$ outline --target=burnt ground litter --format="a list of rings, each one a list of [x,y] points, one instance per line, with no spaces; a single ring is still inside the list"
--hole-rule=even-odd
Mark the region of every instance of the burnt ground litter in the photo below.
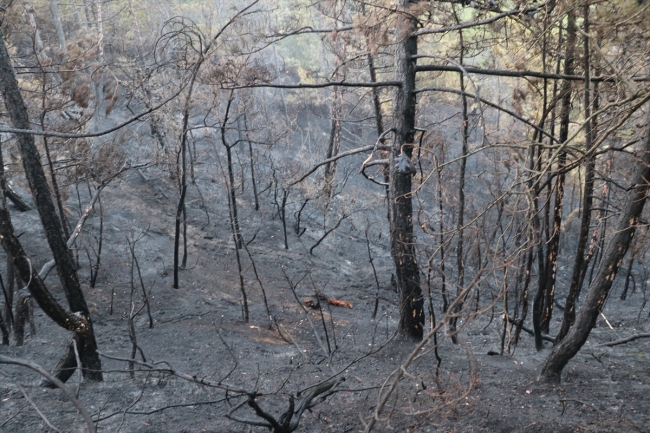
[[[289,396],[338,374],[346,378],[326,400],[302,414],[298,432],[358,432],[372,415],[382,387],[415,346],[394,336],[398,321],[397,295],[389,282],[392,270],[381,187],[358,194],[358,185],[333,200],[347,205],[356,198],[354,212],[310,254],[310,249],[324,234],[322,210],[317,203],[304,217],[305,234],[298,236],[288,227],[288,249],[284,248],[283,231],[272,190],[263,193],[260,211],[255,211],[248,191],[239,203],[242,230],[249,254],[240,249],[250,310],[250,322],[244,322],[234,245],[230,232],[226,194],[222,184],[197,165],[196,180],[202,191],[190,186],[188,200],[188,264],[180,273],[181,288],[172,288],[172,258],[177,192],[168,171],[158,166],[126,172],[102,192],[104,241],[97,285],[91,289],[85,248],[90,248],[99,229],[98,210],[93,213],[78,244],[80,274],[102,357],[104,383],[82,382],[78,394],[96,421],[99,432],[263,432],[266,428],[241,424],[225,416],[242,398],[223,391],[139,366],[131,378],[127,363],[113,358],[129,358],[132,349],[127,320],[132,311],[131,263],[126,240],[135,241],[135,252],[148,296],[154,328],[150,328],[146,307],[133,320],[138,343],[148,362],[163,363],[196,378],[217,381],[259,393],[259,406],[277,417],[289,407]],[[559,386],[536,382],[540,364],[552,346],[536,353],[532,337],[524,332],[513,354],[500,355],[502,320],[498,305],[462,325],[461,345],[453,345],[441,330],[437,337],[440,366],[432,349],[423,354],[400,382],[399,391],[382,413],[375,432],[650,432],[650,339],[641,339],[611,347],[602,344],[649,331],[644,284],[623,301],[618,301],[618,283],[584,349],[567,365]],[[53,425],[65,432],[85,432],[83,420],[59,390],[40,387],[39,375],[19,367],[2,365],[0,381],[0,432],[52,432],[25,397],[23,390]],[[51,371],[72,337],[35,308],[36,335],[28,335],[24,346],[0,346],[1,355],[33,360]],[[15,228],[37,268],[50,259],[36,210],[23,213],[11,210]],[[303,309],[305,298],[318,299],[317,293],[351,303],[353,308],[331,306],[321,299],[321,309]],[[378,291],[370,262],[364,230],[369,225],[371,253],[380,284]],[[135,311],[143,306],[142,290],[136,273],[133,303]],[[48,286],[59,300],[64,300],[54,273],[47,278]],[[262,421],[245,405],[235,413],[244,419]],[[256,272],[262,282],[272,317],[268,318]],[[345,205],[332,206],[328,229]],[[77,389],[79,373],[75,373],[66,386]],[[76,195],[67,201],[74,215],[78,207]],[[378,292],[380,305],[375,320],[371,317]],[[556,310],[552,330],[559,328],[561,313]],[[434,297],[435,313],[441,318],[439,297]],[[27,191],[18,184],[19,193],[28,198]],[[89,196],[81,188],[82,205]]]

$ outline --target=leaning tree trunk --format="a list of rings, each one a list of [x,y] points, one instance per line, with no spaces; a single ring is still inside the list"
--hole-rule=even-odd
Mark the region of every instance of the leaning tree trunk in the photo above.
[[[619,267],[631,243],[641,214],[645,204],[650,183],[650,118],[643,146],[639,153],[640,160],[637,166],[635,179],[630,187],[618,226],[603,255],[596,275],[593,280],[583,304],[577,315],[575,322],[561,342],[555,346],[543,364],[538,380],[553,382],[559,382],[563,368],[577,353],[586,341],[596,321],[611,288]]]
[[[399,295],[400,322],[399,329],[404,337],[415,340],[421,340],[423,336],[424,320],[424,304],[420,284],[419,266],[417,262],[413,235],[412,182],[413,169],[411,159],[414,147],[415,125],[415,62],[414,57],[417,53],[417,38],[410,35],[416,31],[417,21],[411,14],[399,14],[397,26],[399,30],[396,48],[395,77],[403,84],[397,89],[393,105],[393,116],[395,124],[396,135],[390,157],[390,178],[389,197],[391,253],[396,269],[396,279]],[[400,8],[405,9],[413,2],[408,0],[400,0]]]
[[[75,330],[79,346],[79,353],[85,377],[92,380],[102,380],[101,363],[96,350],[97,346],[88,309],[77,276],[76,268],[68,249],[45,176],[40,156],[32,134],[16,134],[25,172],[42,223],[47,240],[56,262],[57,271],[67,300],[73,315],[79,315],[86,324],[84,329]],[[0,87],[8,113],[15,128],[22,129],[31,129],[27,110],[20,91],[4,40],[4,35],[0,31]],[[15,255],[19,250],[7,250],[13,257],[14,264],[25,281],[30,281],[29,273],[22,272],[18,269],[20,264],[24,264],[20,257]],[[73,374],[74,370],[66,369],[57,373],[60,380],[65,381]],[[42,307],[47,312],[35,294],[34,296]]]

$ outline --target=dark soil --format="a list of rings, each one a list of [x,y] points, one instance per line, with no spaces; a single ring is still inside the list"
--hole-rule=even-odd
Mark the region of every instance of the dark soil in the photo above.
[[[203,199],[190,187],[187,269],[180,272],[181,289],[172,289],[173,223],[177,197],[175,186],[163,170],[149,169],[140,174],[132,170],[104,191],[104,247],[97,287],[90,289],[86,248],[97,245],[87,232],[79,244],[80,271],[102,354],[129,359],[131,351],[127,319],[131,311],[130,259],[126,239],[137,239],[136,254],[150,299],[154,326],[151,330],[145,308],[135,319],[136,338],[148,362],[163,362],[198,379],[224,380],[225,384],[260,393],[259,405],[278,417],[289,405],[288,396],[339,373],[346,379],[332,396],[303,415],[298,432],[358,432],[372,415],[382,386],[414,346],[392,337],[397,327],[397,295],[390,286],[391,267],[381,187],[363,191],[364,202],[355,185],[334,201],[355,203],[354,214],[309,255],[309,250],[323,234],[322,220],[307,218],[307,232],[299,238],[289,229],[289,249],[284,249],[282,225],[273,205],[273,191],[265,193],[260,212],[254,212],[249,194],[239,203],[243,234],[267,295],[273,322],[270,329],[259,284],[246,251],[241,251],[251,321],[244,323],[234,245],[230,238],[224,186],[205,171],[196,171]],[[465,323],[457,346],[438,333],[440,369],[431,348],[412,365],[374,431],[425,432],[650,432],[650,339],[641,339],[609,348],[600,344],[650,330],[643,292],[639,289],[624,302],[614,293],[584,349],[566,368],[561,386],[537,383],[538,367],[550,349],[537,353],[531,336],[524,333],[514,355],[487,355],[500,352],[501,304]],[[229,432],[268,431],[229,420],[225,414],[242,399],[230,393],[141,368],[130,378],[127,362],[103,358],[104,383],[81,383],[80,398],[98,422],[99,432]],[[40,388],[37,375],[20,367],[0,366],[0,432],[52,432],[23,396],[19,384],[54,426],[65,432],[84,432],[83,420],[59,390]],[[24,347],[0,346],[0,354],[30,359],[52,370],[71,337],[36,308],[36,335],[27,338]],[[24,213],[13,211],[14,223],[24,245],[38,268],[49,259],[35,210]],[[316,292],[352,303],[352,309],[321,304],[323,310],[304,311],[299,304]],[[370,246],[381,285],[378,318],[371,319],[377,289],[367,253],[364,229],[370,223]],[[241,418],[262,421],[245,405],[237,413]],[[97,236],[99,221],[96,210],[86,229]],[[144,304],[136,273],[135,311]],[[46,280],[53,292],[62,299],[55,274]],[[284,274],[296,284],[296,301]],[[66,385],[77,388],[77,374]],[[436,314],[441,317],[439,298],[435,298]],[[328,228],[338,220],[333,209]]]

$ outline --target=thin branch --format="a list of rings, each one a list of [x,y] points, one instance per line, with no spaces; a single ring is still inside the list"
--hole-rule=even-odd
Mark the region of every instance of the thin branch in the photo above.
[[[527,77],[574,81],[584,81],[586,76],[578,75],[568,75],[548,73],[533,71],[520,71],[491,69],[487,69],[469,66],[462,67],[469,73],[505,77],[523,78]],[[462,72],[461,67],[450,65],[418,65],[415,72],[429,72],[433,71],[450,72]],[[606,76],[595,76],[590,79],[593,82],[615,82],[614,78]],[[640,82],[650,81],[650,77],[646,76],[635,76],[630,80]]]
[[[359,153],[375,150],[391,150],[390,146],[379,146],[377,144],[373,145],[370,145],[337,154],[336,156],[323,160],[315,165],[305,174],[297,180],[289,184],[289,188],[290,187],[297,184],[301,182],[313,173],[320,167],[336,160]]]
[[[320,239],[311,247],[309,251],[310,255],[313,255],[313,250],[320,245],[321,242],[331,233],[339,227],[343,220],[344,220],[349,216],[348,214],[344,214],[339,220],[335,226],[326,231]]]
[[[105,130],[92,133],[77,134],[69,133],[64,133],[56,131],[9,128],[8,127],[0,126],[0,132],[4,133],[21,134],[28,134],[38,136],[69,138],[90,138],[103,136],[119,130],[140,119],[158,110],[173,100],[182,93],[188,83],[188,82],[182,84],[178,90],[159,104],[152,107],[151,108],[140,113],[115,126]]]
[[[333,82],[306,84],[307,83],[299,84],[281,84],[269,83],[249,84],[237,86],[223,87],[224,90],[230,90],[252,88],[270,88],[293,89],[310,89],[323,88],[335,86],[346,87],[360,87],[364,88],[387,87],[401,87],[402,83],[399,81],[365,82],[364,82],[331,81]],[[0,130],[0,132],[5,132],[4,130]]]
[[[220,398],[222,399],[178,404],[174,404],[165,406],[147,411],[129,411],[131,410],[123,411],[121,410],[105,416],[96,419],[96,423],[104,420],[109,419],[116,415],[122,414],[137,415],[149,415],[169,409],[173,408],[186,407],[191,407],[195,406],[215,404],[220,403],[227,400],[227,398]]]
[[[19,388],[25,398],[34,409],[41,418],[46,424],[48,427],[59,433],[62,431],[51,424],[51,423],[29,396],[25,390],[19,383],[13,382],[13,384]],[[4,376],[8,379],[10,378],[0,371],[0,375]]]
[[[71,248],[74,244],[82,229],[86,221],[93,209],[95,203],[98,199],[101,192],[113,179],[126,170],[127,169],[120,169],[116,174],[109,179],[103,182],[95,191],[79,220],[75,228],[66,244],[68,248]],[[55,265],[55,260],[53,259],[46,263],[38,274],[40,278],[44,280]],[[128,168],[138,168],[147,165],[146,164],[142,165],[134,166]]]
[[[516,9],[500,13],[492,17],[483,20],[477,21],[439,28],[429,29],[423,29],[414,33],[413,36],[418,36],[430,34],[437,34],[450,32],[470,28],[477,27],[490,24],[504,18],[516,15],[525,14],[531,12],[535,12],[541,8],[545,8],[545,3],[522,9]]]
[[[173,375],[187,381],[215,388],[226,390],[230,392],[241,394],[247,394],[247,391],[224,384],[220,381],[209,380],[204,377],[193,376],[174,369],[167,361],[159,361],[152,363],[143,362],[135,359],[129,358],[118,357],[105,354],[99,351],[96,352],[101,356],[110,359],[133,363],[145,367],[149,370],[153,371],[157,371]],[[160,367],[164,364],[167,367]]]
[[[515,118],[525,124],[538,131],[549,138],[554,142],[559,143],[559,140],[542,128],[536,125],[530,121],[525,119],[514,112],[499,105],[473,94],[454,89],[439,87],[428,87],[415,90],[415,94],[424,92],[433,91],[457,94],[457,95],[464,96],[478,100],[488,106],[503,112]]]
[[[618,345],[624,344],[637,339],[646,338],[650,338],[650,333],[643,333],[639,334],[636,334],[629,337],[598,345],[597,347],[612,347]]]
[[[0,364],[8,364],[17,365],[31,369],[37,372],[43,376],[62,391],[66,397],[70,400],[80,413],[84,419],[89,433],[96,433],[96,429],[94,424],[90,415],[84,406],[64,384],[57,378],[39,365],[31,361],[19,358],[11,358],[0,354]]]

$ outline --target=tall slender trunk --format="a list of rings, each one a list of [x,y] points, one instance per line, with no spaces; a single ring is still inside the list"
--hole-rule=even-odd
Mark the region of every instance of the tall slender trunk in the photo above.
[[[244,136],[248,145],[249,158],[249,162],[251,173],[251,180],[254,198],[255,210],[259,211],[260,208],[258,191],[257,186],[257,181],[255,173],[254,154],[251,140],[249,138],[249,133],[247,119],[245,112],[243,115]]]
[[[542,333],[548,333],[553,310],[557,271],[564,198],[565,174],[561,172],[566,167],[567,152],[563,151],[558,155],[557,170],[561,173],[557,174],[555,189],[555,199],[553,212],[551,236],[547,244],[546,276],[540,328]],[[567,14],[567,34],[564,67],[564,75],[572,75],[574,70],[575,51],[577,30],[574,12],[570,9]],[[562,84],[561,95],[560,126],[559,137],[560,143],[565,143],[568,138],[571,106],[572,87],[570,81],[566,80]]]
[[[236,198],[236,192],[232,153],[232,149],[235,145],[229,145],[226,137],[227,123],[228,125],[231,106],[234,99],[233,95],[233,91],[231,91],[229,97],[224,118],[221,127],[221,136],[222,144],[226,150],[228,174],[228,195],[231,208],[231,226],[233,234],[233,239],[237,249],[243,248],[243,238],[240,231]]]
[[[378,137],[381,137],[385,130],[381,105],[379,89],[375,87],[371,88],[372,98],[375,115],[375,120]],[[376,68],[375,67],[373,54],[368,54],[368,66],[371,82],[377,82]],[[389,175],[390,173],[388,163],[383,168],[383,173],[384,181],[386,184],[386,196],[388,199],[389,193]],[[380,153],[382,159],[389,159],[389,151],[382,150]],[[380,142],[381,146],[385,144],[385,138],[381,138]]]
[[[189,126],[189,116],[190,104],[192,97],[197,73],[203,60],[202,58],[193,68],[187,96],[184,105],[182,130],[180,148],[181,163],[179,181],[180,196],[176,211],[175,220],[174,253],[173,278],[173,288],[179,289],[179,263],[181,226],[181,222],[183,225],[183,233],[186,234],[185,203],[187,188],[187,167],[186,158],[187,138]],[[187,250],[184,241],[184,257],[183,261],[186,261],[187,255]]]
[[[424,320],[424,302],[420,285],[420,275],[413,235],[412,180],[413,171],[411,161],[414,147],[415,129],[416,99],[413,92],[415,88],[415,57],[417,53],[417,38],[410,35],[417,30],[417,21],[411,14],[398,14],[396,29],[399,29],[395,55],[395,77],[403,84],[397,89],[393,104],[393,116],[396,132],[396,136],[390,156],[390,197],[389,201],[390,219],[391,253],[396,271],[396,279],[399,295],[400,322],[399,327],[401,333],[406,339],[421,340],[423,336]],[[409,0],[400,0],[399,9],[407,9],[413,2]]]
[[[581,284],[586,270],[585,261],[585,254],[587,246],[590,228],[594,186],[595,156],[591,152],[586,159],[585,176],[582,205],[581,225],[570,289],[566,300],[563,321],[555,341],[555,345],[564,338],[575,319],[575,304],[580,294]],[[585,119],[589,119],[591,115],[590,50],[590,38],[586,35],[583,40],[584,46],[584,71],[585,75],[584,88],[584,113]],[[592,120],[586,120],[585,133],[585,151],[589,152],[593,141]],[[589,6],[587,3],[584,7],[584,33],[589,35]]]
[[[534,180],[532,176],[528,182],[528,187],[532,194],[531,207],[529,218],[532,223],[529,235],[532,246],[526,266],[526,288],[524,292],[528,295],[534,257],[536,254],[538,272],[537,289],[533,298],[532,313],[533,327],[538,330],[534,332],[536,348],[540,351],[543,346],[540,323],[543,290],[545,286],[545,261],[543,236],[539,212],[539,203],[541,191],[534,187]],[[543,153],[543,137],[540,131],[536,130],[533,135],[533,142],[538,142],[540,146],[531,146],[529,153],[529,168],[531,173],[539,173],[541,169]],[[555,110],[555,103],[549,111],[548,100],[548,82],[544,78],[543,89],[543,107],[542,116],[538,124],[543,129],[548,115]],[[547,60],[548,42],[547,33],[544,31],[542,45],[542,66],[545,73],[547,69]],[[525,316],[523,312],[528,310],[528,296],[523,300],[527,303],[522,310],[522,318],[517,324],[515,335],[515,344],[518,340],[524,323]],[[554,80],[552,95],[554,100],[557,90],[557,84]],[[544,17],[544,29],[548,24],[548,12]],[[559,70],[560,65],[559,60],[555,69]],[[554,114],[550,124],[554,126]],[[561,30],[558,37],[561,42]]]
[[[465,183],[468,149],[469,123],[467,98],[465,94],[465,78],[462,72],[459,77],[460,81],[460,89],[462,93],[461,102],[462,100],[462,142],[460,160],[458,199],[458,216],[456,229],[458,237],[456,251],[457,283],[457,297],[463,291],[465,274],[464,251],[464,230],[465,204]],[[454,344],[458,343],[456,332],[456,326],[459,314],[465,301],[461,300],[454,309],[453,315],[450,319],[448,328],[451,336],[451,340]],[[459,30],[460,52],[460,57],[459,61],[462,66],[464,58],[464,45],[463,32]]]
[[[445,236],[443,200],[443,188],[441,171],[438,159],[434,155],[434,160],[435,170],[437,174],[437,179],[438,183],[437,194],[439,210],[439,220],[440,264],[441,288],[441,292],[443,303],[442,309],[443,313],[447,312],[449,304],[448,294],[447,293],[446,274],[445,261],[446,263],[445,252]]]
[[[340,149],[341,135],[342,100],[342,90],[335,86],[331,109],[331,123],[330,136],[328,146],[326,153],[325,159],[329,159],[337,155]],[[336,161],[326,163],[324,174],[324,188],[326,200],[329,200],[332,196],[334,188],[333,187],[333,183],[336,171],[337,161]]]

